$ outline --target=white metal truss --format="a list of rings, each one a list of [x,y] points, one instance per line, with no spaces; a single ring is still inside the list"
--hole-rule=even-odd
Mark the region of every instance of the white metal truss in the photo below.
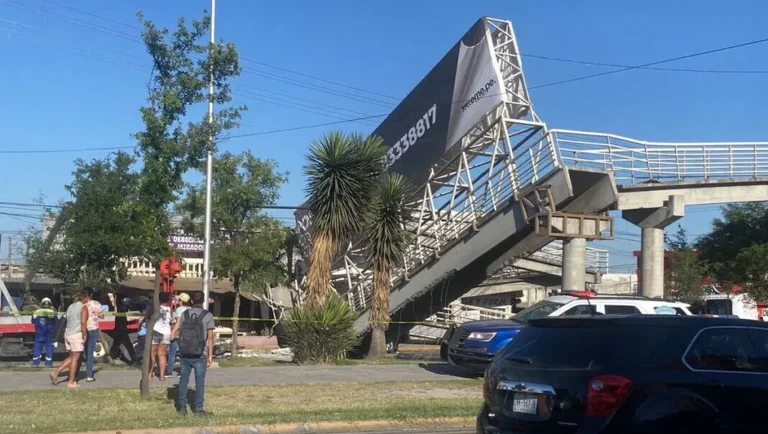
[[[405,227],[413,236],[413,242],[407,247],[402,266],[392,273],[393,284],[416,273],[472,230],[477,230],[483,222],[491,218],[511,200],[516,200],[520,192],[561,166],[598,169],[612,172],[618,184],[706,179],[751,179],[768,176],[768,142],[740,143],[659,143],[642,141],[610,134],[563,130],[549,130],[534,112],[526,84],[516,38],[510,21],[488,18],[486,30],[492,41],[492,49],[499,68],[507,100],[495,107],[460,140],[458,150],[445,165],[431,167],[414,203],[414,221]],[[333,278],[334,287],[359,311],[368,306],[372,281],[371,272],[359,244],[350,247],[336,266]],[[587,265],[594,271],[606,270],[608,261],[607,251],[587,248]],[[553,243],[533,255],[535,259],[556,264],[562,261],[562,247]],[[514,258],[499,273],[514,272]],[[299,226],[308,226],[305,220]]]
[[[547,139],[547,127],[536,115],[530,102],[516,39],[510,22],[489,18],[487,29],[508,99],[491,110],[460,141],[459,150],[451,161],[444,165],[430,168],[426,182],[420,186],[415,207],[414,222],[406,227],[413,234],[413,243],[408,246],[402,266],[391,274],[393,283],[405,279],[436,258],[469,231],[476,230],[483,220],[489,219],[522,190],[550,172],[559,165],[558,154],[554,143]],[[361,310],[367,307],[373,278],[359,246],[352,246],[338,265],[344,270],[333,281],[339,293],[344,294],[356,309]]]

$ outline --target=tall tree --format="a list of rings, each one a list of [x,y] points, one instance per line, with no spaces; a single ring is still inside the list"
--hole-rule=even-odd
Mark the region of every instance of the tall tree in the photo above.
[[[384,170],[384,158],[386,150],[382,145],[382,139],[373,135],[365,138],[358,134],[347,134],[340,132],[332,132],[313,142],[309,153],[304,171],[308,181],[306,189],[309,196],[309,206],[312,217],[312,247],[309,272],[307,279],[307,291],[306,302],[311,306],[321,306],[331,293],[330,275],[333,259],[340,243],[363,230],[365,218],[373,192]]]
[[[289,233],[277,220],[262,213],[263,207],[274,205],[279,197],[279,189],[287,180],[287,173],[277,172],[277,165],[274,161],[257,159],[249,150],[239,155],[225,153],[216,158],[213,165],[213,186],[215,193],[212,203],[212,268],[217,279],[229,279],[232,283],[235,299],[233,322],[232,357],[237,357],[237,332],[239,324],[240,297],[243,290],[250,292],[259,291],[284,279],[286,275],[286,268],[281,262],[285,253],[286,240]],[[201,219],[205,210],[205,182],[197,186],[190,187],[187,195],[182,201],[178,208],[187,218],[186,226],[195,233],[202,233]]]
[[[702,287],[702,281],[704,274],[704,267],[698,257],[698,253],[694,250],[693,245],[689,242],[687,232],[682,226],[678,225],[677,231],[671,236],[665,235],[665,242],[669,253],[667,257],[668,267],[665,282],[665,297],[691,304],[697,304],[703,301],[704,293]]]
[[[215,151],[214,145],[220,134],[238,125],[243,106],[230,106],[231,94],[229,82],[240,73],[238,55],[234,45],[223,41],[211,44],[207,37],[211,22],[207,12],[201,20],[193,20],[189,26],[184,18],[180,18],[174,32],[158,27],[139,12],[138,17],[142,25],[142,38],[153,65],[152,74],[147,85],[147,103],[140,111],[144,129],[136,134],[138,152],[142,159],[140,197],[147,223],[155,229],[155,238],[146,244],[146,256],[156,263],[168,251],[167,238],[171,230],[168,210],[171,204],[176,201],[183,186],[183,175],[191,168],[200,168],[208,151]],[[211,120],[206,113],[199,121],[190,121],[192,109],[210,101],[208,86],[212,81],[215,91],[213,101],[219,110]],[[147,328],[153,327],[159,313],[158,286],[156,285],[153,297],[153,314]],[[149,396],[147,368],[142,369],[141,394],[145,397]],[[145,350],[144,363],[149,363],[148,346]]]
[[[372,201],[366,234],[368,262],[373,266],[373,287],[371,305],[371,316],[372,338],[368,357],[373,358],[386,355],[386,331],[390,322],[389,309],[392,269],[402,262],[403,255],[408,239],[408,233],[405,228],[412,215],[406,205],[409,194],[409,187],[404,177],[399,174],[386,174],[377,189]]]
[[[51,228],[49,235],[44,238],[42,232],[28,240],[31,260],[56,277],[79,286],[113,287],[126,277],[125,258],[143,256],[146,244],[151,242],[155,236],[153,227],[147,224],[144,208],[139,199],[140,177],[132,168],[136,159],[125,153],[119,152],[113,156],[88,162],[76,160],[73,181],[65,187],[73,199],[64,203]],[[56,249],[49,249],[57,239]]]
[[[765,280],[768,273],[768,256],[760,253],[768,251],[768,206],[764,203],[749,203],[745,204],[730,204],[722,208],[722,218],[714,219],[712,223],[713,230],[699,239],[697,246],[711,276],[727,288],[739,283],[757,301],[768,301],[768,288],[766,288]]]

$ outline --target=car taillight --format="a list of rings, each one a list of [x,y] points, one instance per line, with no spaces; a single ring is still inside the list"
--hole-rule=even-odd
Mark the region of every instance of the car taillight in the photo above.
[[[632,381],[625,377],[613,375],[599,375],[591,378],[589,383],[586,404],[586,416],[607,416],[614,412],[624,400],[628,394],[632,386]]]

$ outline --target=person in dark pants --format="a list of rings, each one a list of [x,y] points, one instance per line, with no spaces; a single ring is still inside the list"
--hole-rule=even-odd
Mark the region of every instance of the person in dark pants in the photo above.
[[[185,311],[175,324],[171,336],[178,336],[181,356],[180,361],[181,367],[178,394],[178,414],[185,416],[187,412],[187,395],[189,380],[193,369],[195,373],[195,400],[193,411],[197,416],[207,416],[211,414],[204,410],[204,388],[206,369],[212,365],[213,359],[214,336],[213,331],[215,327],[212,313],[203,308],[204,296],[202,292],[195,292],[192,296],[192,307]]]
[[[128,319],[126,315],[130,310],[131,304],[131,298],[125,298],[117,300],[117,314],[114,321],[115,325],[113,336],[113,343],[109,353],[113,359],[121,358],[129,365],[135,363],[136,357],[128,330]]]
[[[167,359],[166,377],[175,377],[174,368],[177,354],[179,347],[179,340],[177,336],[172,336],[172,340],[168,350]],[[183,314],[183,313],[190,308],[191,297],[186,293],[182,293],[177,297],[179,304],[176,308],[173,314],[174,325]]]
[[[35,326],[35,340],[32,365],[35,367],[39,366],[42,356],[43,351],[45,351],[45,367],[53,367],[53,356],[54,348],[52,339],[52,335],[57,319],[56,313],[52,308],[52,304],[50,299],[46,297],[41,302],[41,307],[33,312],[32,322]]]

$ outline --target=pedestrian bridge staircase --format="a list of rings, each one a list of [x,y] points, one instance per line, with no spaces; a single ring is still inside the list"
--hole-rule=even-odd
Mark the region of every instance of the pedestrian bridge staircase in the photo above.
[[[624,188],[635,185],[662,183],[671,186],[681,182],[701,182],[731,180],[766,184],[763,178],[768,177],[768,143],[660,143],[641,141],[610,134],[548,129],[535,113],[531,104],[514,33],[510,21],[487,19],[493,47],[509,99],[493,109],[459,141],[450,161],[430,168],[414,202],[416,220],[405,228],[413,235],[400,267],[393,271],[390,311],[393,322],[389,331],[391,341],[403,335],[412,327],[406,322],[420,322],[434,315],[440,315],[448,304],[504,268],[514,267],[515,261],[542,259],[557,264],[557,255],[546,254],[558,249],[553,237],[536,233],[536,218],[553,211],[575,214],[604,213],[617,207]],[[358,245],[352,245],[337,265],[334,275],[334,287],[358,312],[357,329],[367,330],[371,291],[370,270]],[[587,263],[598,270],[600,251],[589,250],[594,257]]]

